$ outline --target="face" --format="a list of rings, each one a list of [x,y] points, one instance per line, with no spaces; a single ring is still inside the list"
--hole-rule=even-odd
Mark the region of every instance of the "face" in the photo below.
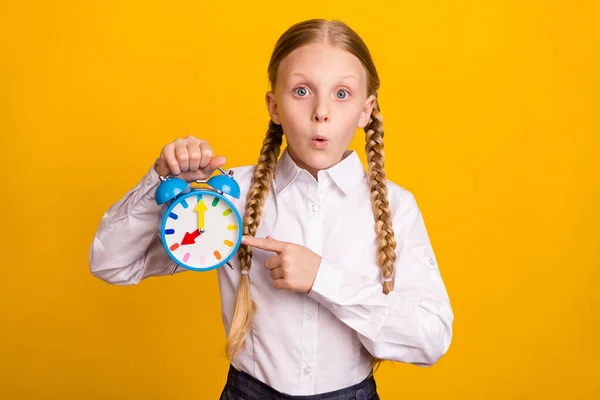
[[[274,123],[282,125],[290,155],[299,166],[306,169],[315,177],[319,170],[328,168],[340,162],[344,152],[348,147],[357,128],[364,128],[369,121],[376,97],[372,95],[367,98],[367,73],[358,58],[345,50],[326,44],[308,44],[296,49],[287,56],[280,65],[275,92],[268,92],[266,96],[267,109]]]

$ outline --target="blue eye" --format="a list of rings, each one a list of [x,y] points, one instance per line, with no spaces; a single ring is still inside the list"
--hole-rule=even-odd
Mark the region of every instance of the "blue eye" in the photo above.
[[[345,99],[348,95],[348,91],[347,91],[343,89],[341,90],[340,90],[336,93],[336,97],[339,99]],[[345,95],[341,97],[340,97],[339,93],[344,93]]]
[[[294,91],[296,94],[302,97],[304,97],[305,94],[307,94],[307,89],[303,87],[299,87],[294,90]]]

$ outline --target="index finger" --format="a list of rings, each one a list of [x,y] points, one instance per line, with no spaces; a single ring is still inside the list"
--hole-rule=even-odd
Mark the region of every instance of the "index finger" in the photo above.
[[[281,254],[283,251],[286,243],[271,238],[267,239],[263,238],[258,238],[244,235],[242,238],[242,243],[252,247],[254,247],[269,251],[275,252]]]

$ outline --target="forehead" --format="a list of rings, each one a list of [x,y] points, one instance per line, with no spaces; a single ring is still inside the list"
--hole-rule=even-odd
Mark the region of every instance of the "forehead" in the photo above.
[[[291,52],[281,63],[279,69],[278,80],[285,81],[292,79],[299,74],[311,79],[327,81],[341,79],[350,75],[355,76],[354,81],[360,84],[366,80],[366,71],[358,58],[351,53],[343,49],[326,44],[316,43],[312,43],[300,47]]]

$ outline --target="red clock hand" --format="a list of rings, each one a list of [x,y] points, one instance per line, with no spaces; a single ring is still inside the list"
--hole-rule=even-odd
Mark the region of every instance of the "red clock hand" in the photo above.
[[[181,243],[183,245],[193,244],[195,243],[195,239],[199,236],[205,231],[203,230],[198,230],[198,229],[190,233],[186,232],[183,239]]]

